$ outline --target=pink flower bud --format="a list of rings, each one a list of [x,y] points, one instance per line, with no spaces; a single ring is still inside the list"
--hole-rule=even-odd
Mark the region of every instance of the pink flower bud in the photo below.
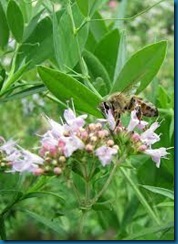
[[[96,125],[93,123],[89,124],[88,126],[90,130],[91,131],[95,131],[96,129]]]
[[[144,151],[148,148],[147,147],[146,145],[143,145],[139,146],[138,150],[140,151]]]
[[[57,167],[55,167],[53,171],[55,173],[53,174],[60,175],[62,172],[61,168]]]
[[[40,168],[36,168],[33,172],[34,175],[39,176],[43,174],[44,172],[44,170]]]
[[[96,123],[96,129],[100,130],[102,128],[102,124],[100,123]]]
[[[107,143],[108,146],[111,147],[114,145],[114,141],[112,140],[108,140]]]
[[[107,130],[103,130],[103,132],[104,132],[106,137],[109,136],[109,131]]]
[[[134,132],[134,133],[131,137],[134,142],[138,142],[140,139],[140,135],[139,134]]]
[[[88,133],[85,129],[84,131],[80,133],[80,138],[85,141],[88,139]]]
[[[85,150],[88,152],[92,152],[93,150],[93,146],[90,144],[88,144],[85,146]]]
[[[97,137],[95,136],[93,136],[90,138],[91,142],[96,142],[97,141]]]
[[[100,130],[99,132],[98,130],[98,136],[99,138],[103,138],[107,135],[106,134],[104,130]]]

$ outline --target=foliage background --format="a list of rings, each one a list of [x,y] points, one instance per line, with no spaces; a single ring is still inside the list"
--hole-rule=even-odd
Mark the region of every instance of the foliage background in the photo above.
[[[67,188],[62,180],[54,178],[50,179],[44,190],[56,193],[63,197],[70,196],[68,202],[63,203],[59,199],[49,195],[45,197],[30,198],[24,202],[10,213],[6,223],[8,239],[21,240],[19,239],[27,240],[31,239],[35,240],[49,239],[53,240],[64,239],[70,240],[85,239],[122,239],[169,240],[174,238],[173,228],[168,226],[164,227],[164,222],[169,224],[174,218],[173,202],[167,197],[154,193],[143,188],[141,190],[148,202],[158,214],[162,222],[162,231],[155,232],[156,226],[150,227],[152,223],[147,214],[123,176],[121,172],[118,172],[117,177],[115,177],[109,190],[106,195],[105,199],[112,199],[109,209],[96,211],[92,209],[85,222],[83,235],[79,234],[77,224],[81,214],[74,207],[76,203],[72,196],[71,189]],[[173,146],[174,119],[173,116],[174,94],[173,83],[174,77],[173,72],[174,68],[173,61],[174,46],[173,33],[173,1],[164,1],[147,12],[130,21],[105,21],[107,28],[116,25],[125,31],[127,44],[126,49],[128,57],[136,51],[148,44],[164,39],[168,40],[168,46],[166,58],[160,71],[149,86],[144,92],[144,96],[158,107],[160,111],[160,116],[163,121],[160,130],[162,134],[162,139],[158,145],[160,146],[169,147]],[[54,119],[58,120],[63,108],[57,103],[47,97],[46,92],[41,89],[42,92],[27,96],[3,100],[4,98],[0,100],[0,135],[7,139],[10,138],[19,139],[21,145],[30,149],[38,146],[38,138],[35,134],[41,134],[45,130],[46,125],[41,116],[43,112]],[[140,184],[156,186],[170,190],[174,190],[174,172],[173,155],[172,150],[168,160],[163,160],[160,169],[156,169],[154,164],[147,159],[141,158],[138,165],[138,158],[132,158],[132,165],[137,164],[136,171],[130,171],[130,177]],[[144,1],[134,0],[136,1],[126,0],[122,1],[104,1],[103,7],[98,10],[104,18],[132,16],[140,12],[144,9],[156,3],[155,0]],[[11,63],[11,58],[15,51],[14,37],[11,35],[7,49],[1,49],[0,54],[1,67],[5,67],[7,72],[10,71]],[[42,84],[35,67],[24,73],[20,80],[20,84]],[[0,181],[0,189],[11,189],[16,186],[19,179],[18,175],[1,174]],[[27,25],[30,19],[30,9],[27,8],[25,0],[17,2],[22,12]],[[37,1],[40,7],[37,12],[43,9],[45,18],[46,10],[52,6],[47,2]],[[0,209],[4,208],[8,202],[9,195],[2,195],[0,202]],[[55,7],[65,7],[65,1],[59,1],[55,0]],[[23,189],[27,188],[35,180],[30,176]],[[43,64],[51,66],[51,60],[43,60]],[[5,0],[1,0],[1,4],[5,7],[7,2]],[[52,220],[51,226],[46,222],[46,218]],[[96,29],[99,22],[93,22],[92,24]],[[20,211],[20,208],[26,209],[26,212]],[[88,42],[88,49],[91,48],[90,42]]]

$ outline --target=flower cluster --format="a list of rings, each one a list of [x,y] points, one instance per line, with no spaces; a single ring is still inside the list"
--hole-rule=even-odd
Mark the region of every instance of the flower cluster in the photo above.
[[[108,111],[107,118],[108,121],[111,129],[113,130],[113,127],[116,135],[120,134],[118,133],[120,132],[124,132],[124,134],[130,135],[130,141],[132,145],[137,151],[142,152],[150,156],[151,156],[152,160],[156,163],[156,167],[160,167],[161,158],[165,158],[168,153],[166,148],[162,147],[158,149],[152,149],[152,145],[160,140],[160,135],[156,134],[155,131],[160,125],[157,121],[153,123],[149,128],[148,126],[148,122],[141,120],[138,119],[137,114],[137,106],[131,113],[131,118],[129,123],[127,127],[123,127],[120,123],[116,128],[116,124],[111,111]],[[138,129],[142,132],[140,133],[139,133],[135,130]]]
[[[6,170],[8,172],[21,172],[21,173],[26,171],[30,172],[34,172],[39,166],[37,166],[43,164],[43,159],[37,155],[30,152],[18,146],[16,141],[10,140],[7,142],[2,138],[1,137],[0,152],[0,169]]]
[[[114,144],[114,142],[109,136],[110,134],[108,130],[104,129],[101,123],[91,123],[85,126],[85,120],[87,117],[87,115],[82,115],[77,117],[72,109],[69,108],[64,111],[64,117],[65,121],[60,124],[51,119],[47,118],[49,124],[51,128],[42,136],[41,142],[40,155],[44,158],[45,164],[44,171],[50,171],[61,172],[65,168],[67,159],[71,157],[75,152],[79,152],[78,157],[80,157],[82,153],[86,154],[91,154],[99,158],[103,166],[111,162],[113,157],[118,151],[118,146]]]
[[[39,152],[39,155],[34,154],[20,147],[15,141],[11,140],[7,142],[2,138],[0,138],[0,168],[7,172],[30,172],[36,175],[47,174],[53,174],[60,175],[66,167],[69,159],[74,158],[79,161],[91,156],[94,161],[99,160],[103,166],[110,164],[114,157],[120,157],[122,154],[122,148],[130,148],[137,152],[149,155],[159,168],[161,159],[165,157],[168,153],[166,148],[162,147],[157,149],[153,149],[152,145],[160,140],[160,135],[156,134],[155,130],[159,127],[159,123],[156,121],[149,127],[147,122],[138,119],[137,114],[137,108],[131,112],[131,118],[127,127],[122,126],[120,122],[116,127],[116,122],[110,109],[107,111],[106,120],[100,120],[100,122],[86,124],[87,115],[76,116],[75,111],[69,108],[63,112],[64,122],[61,117],[61,123],[58,123],[47,117],[50,128],[45,134],[41,136]],[[122,137],[122,140],[117,139]]]

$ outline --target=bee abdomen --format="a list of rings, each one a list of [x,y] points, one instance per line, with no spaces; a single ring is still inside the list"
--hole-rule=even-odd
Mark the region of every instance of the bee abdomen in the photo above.
[[[142,112],[144,116],[151,117],[157,117],[158,115],[158,109],[155,107],[142,103],[141,106]]]

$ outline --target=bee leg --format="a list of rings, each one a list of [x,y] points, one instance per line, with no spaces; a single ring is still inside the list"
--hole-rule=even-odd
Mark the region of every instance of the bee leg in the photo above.
[[[115,117],[116,123],[116,124],[115,128],[120,125],[120,118],[121,116],[118,112]]]
[[[141,120],[142,116],[141,106],[137,106],[136,110],[137,109],[136,115],[139,120]]]
[[[130,110],[133,110],[136,104],[136,101],[134,97],[132,97],[128,106],[129,111]]]

